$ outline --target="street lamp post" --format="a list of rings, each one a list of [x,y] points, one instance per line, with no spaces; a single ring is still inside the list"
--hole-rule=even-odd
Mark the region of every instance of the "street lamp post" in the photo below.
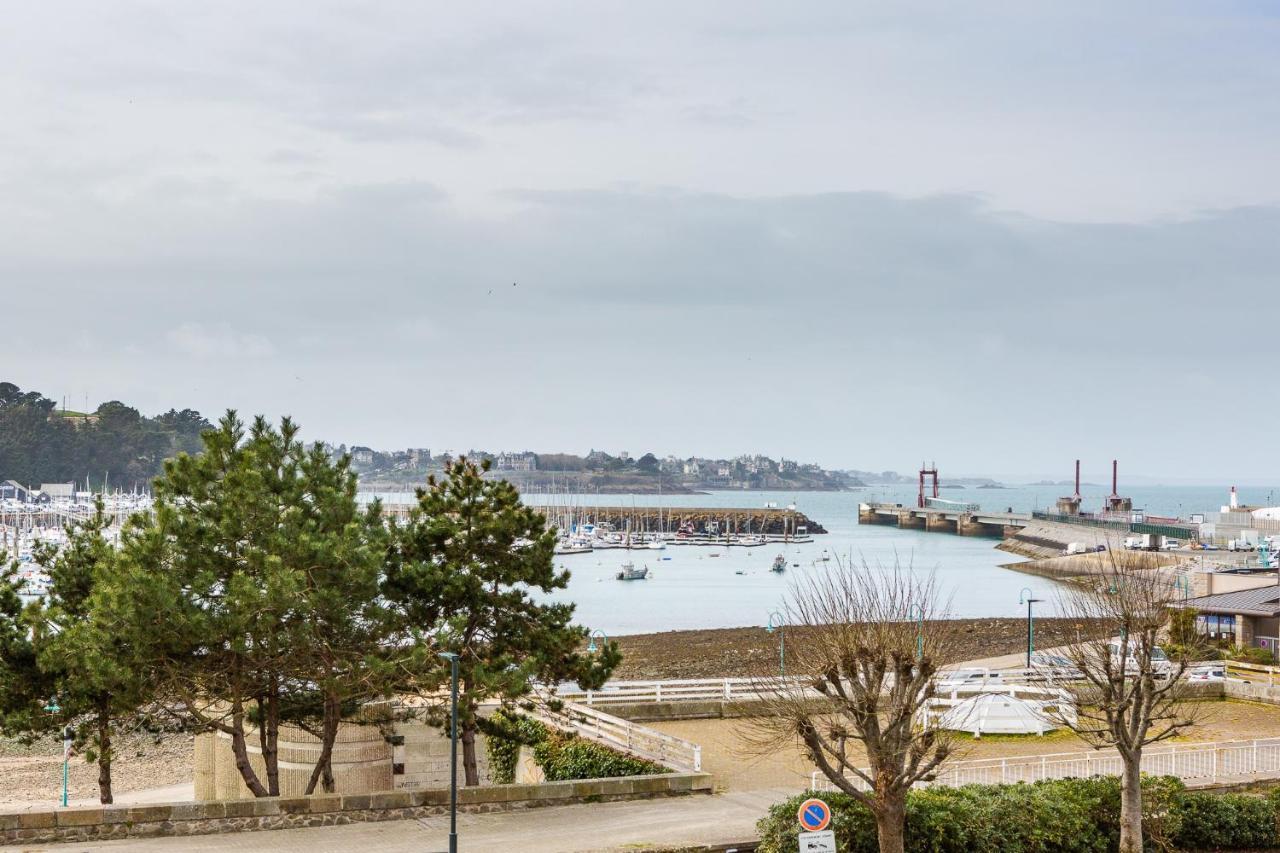
[[[73,738],[73,729],[69,726],[65,726],[63,732],[64,755],[61,802],[63,807],[68,806],[69,768],[69,761],[70,749]],[[45,712],[52,715],[60,713],[62,709],[59,705],[56,697],[52,697],[43,708]]]
[[[456,822],[457,810],[457,719],[458,693],[458,654],[450,652],[442,652],[438,656],[449,661],[451,669],[451,720],[450,729],[451,733],[450,788],[450,816],[449,853],[457,853],[457,826]]]
[[[63,734],[64,757],[63,770],[62,805],[65,809],[68,805],[69,769],[69,758],[74,732],[71,726],[64,727]]]
[[[914,604],[909,608],[908,615],[910,619],[913,615],[917,622],[917,660],[923,659],[923,631],[924,609],[922,605],[918,604]]]
[[[780,667],[780,676],[785,677],[785,623],[784,618],[780,612],[774,611],[769,614],[766,629],[768,633],[778,632],[780,637],[779,655]]]
[[[1019,604],[1025,603],[1027,606],[1027,638],[1026,667],[1030,669],[1031,663],[1031,658],[1034,648],[1034,629],[1033,622],[1032,605],[1043,600],[1040,599],[1034,599],[1032,591],[1028,588],[1023,588],[1020,592]]]

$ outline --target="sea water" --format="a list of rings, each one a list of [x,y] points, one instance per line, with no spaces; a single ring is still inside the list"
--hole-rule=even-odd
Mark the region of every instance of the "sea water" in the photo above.
[[[569,586],[548,597],[576,604],[575,622],[611,635],[685,629],[766,625],[772,612],[783,608],[797,581],[809,573],[831,571],[837,558],[886,568],[898,564],[919,573],[934,573],[941,598],[950,602],[950,614],[957,617],[1021,617],[1027,612],[1018,599],[1028,591],[1039,600],[1037,614],[1052,615],[1061,599],[1062,587],[1047,579],[1003,567],[1022,558],[995,549],[998,539],[902,529],[887,525],[858,525],[856,508],[861,501],[883,501],[915,506],[916,486],[870,487],[856,492],[787,492],[723,491],[700,495],[635,495],[525,496],[529,502],[586,505],[755,508],[771,503],[783,508],[791,504],[830,531],[808,543],[754,547],[669,546],[664,550],[609,550],[556,557],[556,565],[571,571]],[[1134,507],[1155,515],[1188,517],[1193,512],[1216,511],[1228,500],[1224,490],[1205,487],[1147,487],[1121,491],[1134,499]],[[1071,486],[1021,486],[1007,489],[942,489],[944,499],[980,504],[984,509],[1025,511],[1050,508],[1060,493],[1069,493]],[[642,581],[616,581],[622,563],[649,566],[651,577]],[[1109,488],[1083,487],[1085,510],[1098,509]],[[1271,488],[1240,489],[1241,503],[1267,504]],[[787,571],[777,575],[769,569],[779,552],[787,558]]]

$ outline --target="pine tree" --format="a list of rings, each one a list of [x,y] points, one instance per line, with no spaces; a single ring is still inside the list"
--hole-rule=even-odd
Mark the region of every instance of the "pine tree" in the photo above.
[[[50,707],[58,688],[56,679],[46,674],[40,667],[36,630],[43,631],[40,607],[27,607],[19,595],[20,582],[7,576],[18,567],[0,552],[0,602],[0,730],[9,736],[32,738],[54,730],[59,723],[46,709]]]
[[[385,597],[401,616],[406,637],[414,639],[417,652],[417,689],[431,693],[447,686],[448,673],[435,654],[443,650],[459,655],[459,725],[466,785],[479,785],[475,739],[485,724],[478,716],[479,704],[494,699],[510,704],[528,697],[537,682],[552,685],[575,679],[585,687],[599,687],[622,659],[615,644],[609,643],[599,655],[586,657],[579,652],[588,631],[571,623],[573,604],[535,601],[534,594],[566,588],[569,574],[554,570],[554,531],[546,528],[544,516],[521,503],[517,490],[510,483],[484,479],[489,463],[478,466],[463,457],[448,467],[444,480],[429,479],[427,488],[418,491],[418,503],[406,523],[392,531],[395,542],[387,567]]]
[[[247,431],[233,411],[203,435],[204,452],[171,459],[154,485],[156,499],[152,519],[125,532],[123,569],[114,601],[122,633],[152,637],[151,662],[168,713],[196,728],[227,734],[244,784],[254,796],[279,795],[279,727],[286,722],[308,725],[322,719],[322,756],[314,776],[333,786],[329,763],[340,713],[359,697],[377,692],[373,670],[379,648],[377,581],[386,546],[378,506],[362,511],[355,500],[355,479],[344,459],[333,463],[319,448],[306,449],[297,437],[298,427],[286,417],[276,431],[260,416]],[[264,773],[260,775],[248,759],[250,727],[256,726]]]
[[[23,728],[29,736],[66,724],[74,724],[75,742],[85,749],[86,758],[98,764],[100,801],[106,805],[113,801],[111,774],[113,755],[113,733],[122,719],[133,715],[147,699],[149,682],[132,664],[136,659],[125,638],[103,629],[94,600],[99,588],[116,574],[119,554],[104,534],[111,522],[99,497],[93,516],[67,526],[67,543],[40,542],[33,550],[34,561],[45,568],[51,579],[49,595],[43,602],[34,602],[26,607],[21,618],[28,637],[23,653],[29,677],[35,678],[41,692],[47,691],[53,701],[46,707],[29,687],[23,689],[10,720],[12,728]],[[12,612],[12,604],[1,609]]]

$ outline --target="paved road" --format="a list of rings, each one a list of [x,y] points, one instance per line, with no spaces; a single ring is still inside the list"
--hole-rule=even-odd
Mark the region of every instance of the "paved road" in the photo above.
[[[632,851],[652,847],[736,842],[755,838],[755,824],[771,805],[794,794],[794,790],[763,790],[715,795],[554,807],[481,815],[459,815],[459,849],[468,853],[519,851],[523,853],[586,853],[590,851]],[[95,842],[23,847],[30,853],[84,853],[91,850],[105,853],[177,851],[261,851],[265,853],[347,853],[354,850],[375,850],[379,853],[427,853],[447,850],[448,816],[425,819],[220,835]]]

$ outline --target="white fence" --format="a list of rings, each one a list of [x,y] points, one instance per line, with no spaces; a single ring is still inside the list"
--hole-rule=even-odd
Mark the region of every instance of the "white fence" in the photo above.
[[[815,696],[819,693],[807,686],[809,679],[801,677],[774,677],[765,679],[753,678],[732,678],[609,682],[603,689],[583,691],[570,684],[560,685],[556,692],[560,697],[589,706],[616,704],[639,704],[682,701],[753,701],[775,694],[782,687],[789,696],[795,696],[797,689]],[[1053,672],[1037,670],[998,671],[975,668],[939,673],[938,694],[946,694],[959,684],[1036,684],[1054,681]]]
[[[543,707],[534,714],[544,722],[586,738],[677,770],[697,772],[701,770],[701,747],[691,742],[605,713],[573,702],[566,702],[559,713]]]
[[[794,687],[804,685],[804,678],[771,679],[723,678],[719,679],[703,679],[648,681],[626,681],[610,682],[603,690],[583,691],[562,686],[558,691],[559,696],[589,706],[612,704],[647,703],[678,701],[721,701],[754,700],[761,698],[761,694],[784,684]]]
[[[1262,740],[1238,741],[1149,747],[1144,751],[1141,768],[1146,774],[1175,776],[1183,780],[1213,783],[1220,781],[1239,781],[1257,778],[1280,777],[1280,738]],[[936,779],[921,786],[938,785],[952,787],[970,784],[1004,784],[1076,777],[1083,778],[1100,775],[1119,775],[1123,766],[1116,751],[1094,751],[960,761],[946,764]],[[811,789],[816,790],[831,790],[835,787],[818,771],[811,776]],[[849,776],[849,780],[862,791],[869,787],[859,777]]]

